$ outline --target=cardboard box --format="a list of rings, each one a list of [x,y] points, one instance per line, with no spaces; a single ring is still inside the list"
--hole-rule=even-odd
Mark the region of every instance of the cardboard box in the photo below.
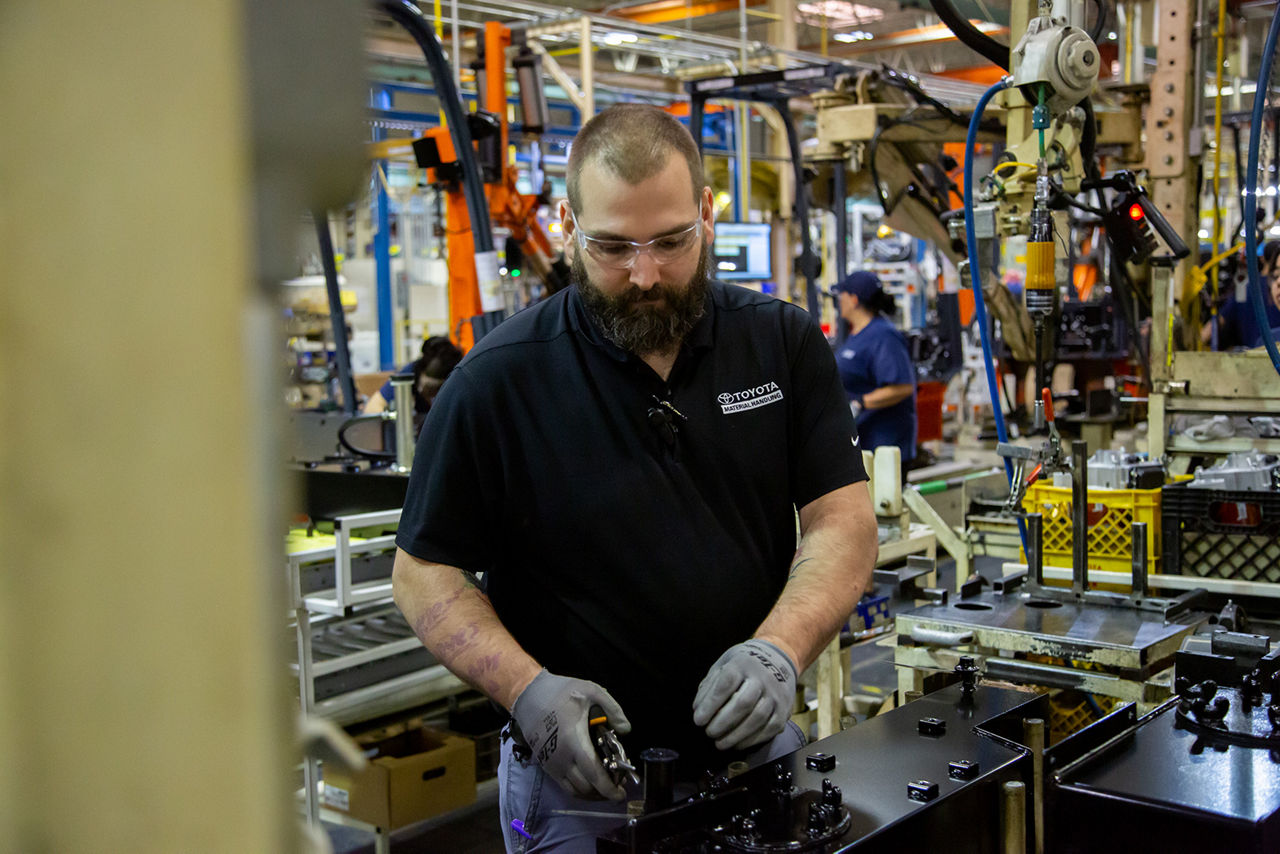
[[[371,763],[361,774],[350,775],[335,767],[326,767],[324,771],[324,806],[386,829],[394,829],[473,803],[476,795],[475,748],[471,740],[422,726],[364,746]]]

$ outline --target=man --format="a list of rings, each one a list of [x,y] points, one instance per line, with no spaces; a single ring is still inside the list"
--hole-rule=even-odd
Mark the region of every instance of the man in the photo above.
[[[593,851],[595,838],[622,823],[623,800],[641,798],[639,787],[619,785],[607,774],[588,738],[588,711],[599,705],[635,764],[650,746],[678,750],[677,777],[687,783],[734,760],[761,761],[804,744],[788,724],[797,678],[849,616],[871,575],[877,534],[851,421],[830,350],[814,321],[798,308],[705,277],[713,226],[712,200],[692,138],[676,120],[651,106],[618,104],[593,118],[578,134],[568,164],[568,202],[559,211],[576,285],[505,321],[472,350],[447,381],[433,407],[417,451],[399,534],[394,579],[396,601],[426,646],[449,668],[511,712],[499,773],[503,828],[509,851]],[[803,538],[796,549],[795,507]]]
[[[903,467],[916,457],[917,417],[915,400],[916,373],[905,338],[889,319],[895,311],[895,299],[884,291],[877,275],[871,271],[856,271],[832,287],[839,316],[850,325],[850,334],[835,352],[839,373],[856,417],[861,449],[871,451],[882,446],[895,446],[900,448]]]

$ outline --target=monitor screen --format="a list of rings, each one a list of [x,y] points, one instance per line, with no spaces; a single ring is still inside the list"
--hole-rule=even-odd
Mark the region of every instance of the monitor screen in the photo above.
[[[715,235],[712,251],[711,275],[724,281],[757,280],[769,280],[773,278],[771,255],[771,225],[764,223],[744,223],[716,222]]]

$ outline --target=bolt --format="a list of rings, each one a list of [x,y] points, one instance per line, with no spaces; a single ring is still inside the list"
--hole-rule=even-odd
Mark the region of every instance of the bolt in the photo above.
[[[1175,135],[1170,131],[1166,131],[1164,136],[1166,141],[1172,141]]]
[[[1166,93],[1170,94],[1174,93],[1175,89],[1174,85],[1170,83],[1171,84],[1166,84],[1165,89]]]
[[[1164,115],[1167,117],[1171,117],[1174,115],[1174,111],[1172,107],[1164,107]]]
[[[1166,155],[1164,158],[1165,165],[1172,165],[1175,159],[1170,155]]]

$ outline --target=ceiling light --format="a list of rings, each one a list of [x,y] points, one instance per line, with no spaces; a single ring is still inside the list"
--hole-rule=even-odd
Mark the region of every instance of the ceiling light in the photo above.
[[[796,5],[796,10],[803,16],[810,19],[824,19],[827,26],[837,28],[879,20],[885,16],[885,10],[847,0],[807,0]]]
[[[1118,36],[1117,31],[1110,31],[1107,35],[1107,39],[1111,41],[1117,40]]]
[[[605,44],[613,46],[618,46],[623,44],[634,43],[638,41],[638,37],[634,34],[621,32],[609,32],[602,38]]]

